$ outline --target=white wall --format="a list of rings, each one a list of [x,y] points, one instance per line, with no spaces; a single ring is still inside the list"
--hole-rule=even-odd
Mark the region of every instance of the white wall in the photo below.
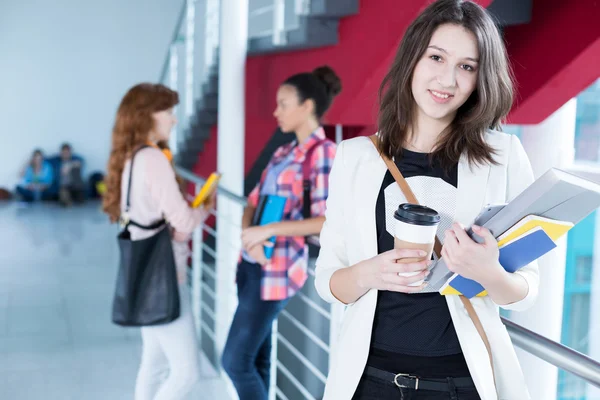
[[[40,147],[48,154],[55,153],[63,141],[71,142],[75,150],[87,159],[87,171],[104,170],[109,152],[111,130],[118,102],[130,86],[142,81],[158,82],[161,71],[183,2],[182,0],[53,0],[0,0],[0,186],[12,187],[17,181],[17,173],[35,147]]]

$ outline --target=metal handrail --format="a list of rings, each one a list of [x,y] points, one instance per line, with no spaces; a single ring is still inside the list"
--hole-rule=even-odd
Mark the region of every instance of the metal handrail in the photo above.
[[[195,174],[179,166],[175,166],[175,169],[178,175],[192,183],[203,185],[206,181],[206,179],[202,178]],[[225,196],[232,200],[237,202],[242,205],[247,205],[247,198],[233,193],[219,186],[217,189],[217,193]]]
[[[514,344],[529,353],[555,366],[571,373],[581,378],[596,387],[600,387],[600,362],[597,361],[573,349],[549,339],[517,324],[503,317],[502,321],[505,325],[509,333]]]
[[[505,326],[514,344],[525,351],[557,367],[573,374],[577,376],[596,387],[600,387],[600,362],[597,361],[577,351],[562,344],[547,338],[513,322],[503,317],[501,319]],[[189,171],[176,166],[177,173],[182,177],[194,183],[203,184],[206,180]],[[234,194],[223,188],[219,188],[218,192],[244,205],[246,204],[246,198]],[[311,332],[307,329],[298,321],[289,314],[284,311],[282,314],[295,325],[307,334]],[[319,339],[315,337],[319,346],[325,350],[330,348]],[[312,239],[310,240],[313,244],[318,245],[318,240]]]

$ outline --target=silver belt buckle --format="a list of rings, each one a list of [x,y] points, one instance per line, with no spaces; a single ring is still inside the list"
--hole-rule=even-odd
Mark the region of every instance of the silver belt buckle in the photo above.
[[[419,389],[419,378],[416,376],[408,374],[398,373],[400,374],[396,374],[394,378],[394,382],[396,385],[397,386],[401,388],[406,388],[411,389],[410,387],[399,384],[397,379],[399,378],[397,377],[404,377],[414,379],[416,380],[414,391]]]

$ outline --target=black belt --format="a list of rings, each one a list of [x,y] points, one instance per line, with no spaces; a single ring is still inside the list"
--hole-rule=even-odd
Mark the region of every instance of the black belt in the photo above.
[[[475,387],[474,383],[471,377],[448,378],[448,380],[423,379],[409,374],[396,374],[384,371],[371,367],[367,367],[365,371],[366,375],[378,378],[391,384],[401,388],[406,388],[414,390],[418,390],[420,389],[433,391],[448,392],[453,391],[453,388],[471,388]]]

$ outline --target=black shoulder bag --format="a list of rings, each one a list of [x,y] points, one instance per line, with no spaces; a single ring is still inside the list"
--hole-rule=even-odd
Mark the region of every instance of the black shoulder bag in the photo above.
[[[115,324],[123,326],[147,326],[163,324],[171,322],[178,318],[180,314],[180,305],[177,275],[170,234],[166,221],[163,219],[147,226],[129,220],[128,214],[130,207],[130,194],[134,159],[137,152],[147,146],[143,146],[133,153],[130,167],[125,214],[123,219],[124,229],[118,234],[118,241],[120,252],[120,264],[113,301],[112,320]],[[129,226],[134,226],[146,230],[162,229],[152,236],[141,240],[131,240]]]

